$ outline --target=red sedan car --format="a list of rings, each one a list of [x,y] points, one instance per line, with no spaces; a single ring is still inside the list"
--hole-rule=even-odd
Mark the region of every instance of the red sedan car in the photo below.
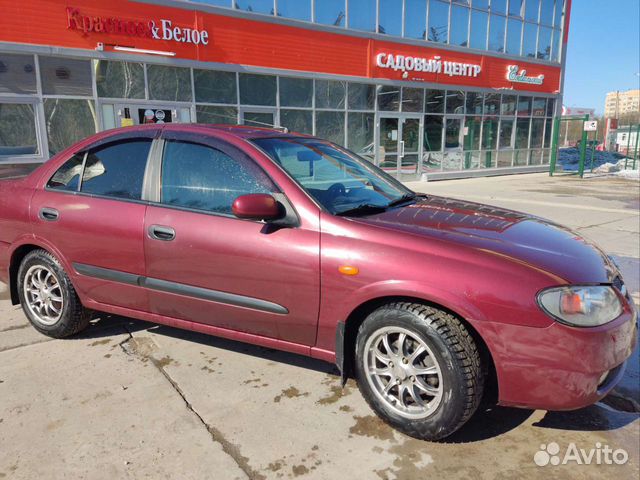
[[[366,161],[337,146],[316,138],[257,128],[195,125],[155,125],[102,132],[60,153],[24,179],[0,181],[0,280],[9,284],[13,303],[20,303],[35,329],[56,338],[77,334],[88,325],[90,310],[107,312],[303,354],[338,364],[344,378],[354,375],[367,402],[384,420],[403,432],[422,439],[441,439],[459,429],[475,411],[487,385],[496,384],[501,405],[557,410],[576,409],[600,400],[618,382],[637,339],[636,314],[617,268],[602,251],[568,229],[536,217],[483,205],[414,193]]]

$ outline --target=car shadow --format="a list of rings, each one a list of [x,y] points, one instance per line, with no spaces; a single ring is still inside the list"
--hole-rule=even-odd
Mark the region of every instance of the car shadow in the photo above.
[[[305,356],[205,334],[113,315],[97,314],[92,321],[90,328],[74,338],[81,339],[93,339],[124,333],[133,333],[146,330],[155,334],[251,356],[331,375],[340,378],[340,373],[335,365]],[[468,422],[459,430],[440,443],[470,443],[482,441],[497,437],[517,428],[530,418],[534,410],[496,406],[491,401],[492,395],[488,395]],[[541,420],[534,423],[532,427],[573,431],[602,431],[618,429],[633,422],[640,417],[637,413],[620,412],[602,402],[576,411],[560,412],[547,411]]]
[[[336,366],[324,361],[296,354],[201,333],[113,315],[96,313],[89,328],[73,338],[78,339],[92,339],[110,336],[116,333],[134,333],[146,330],[155,334],[222,349],[232,352],[262,358],[266,360],[290,365],[332,375],[339,379],[340,373]]]
[[[541,420],[533,424],[534,427],[553,429],[558,429],[572,431],[606,431],[619,429],[639,419],[640,415],[636,413],[619,411],[600,402],[596,404],[579,410],[571,411],[548,411]]]
[[[472,443],[487,440],[504,434],[520,426],[532,415],[534,411],[526,409],[504,407],[484,404],[480,406],[468,422],[459,430],[450,436],[442,440],[441,443]]]

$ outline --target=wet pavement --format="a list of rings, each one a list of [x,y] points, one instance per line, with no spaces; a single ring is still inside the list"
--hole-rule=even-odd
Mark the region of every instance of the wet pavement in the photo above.
[[[310,478],[404,479],[447,478],[463,479],[538,478],[639,478],[640,422],[638,414],[625,411],[638,399],[638,351],[634,355],[622,385],[608,401],[574,412],[550,412],[483,406],[467,425],[444,442],[430,443],[406,437],[381,422],[367,406],[352,380],[342,389],[334,366],[309,358],[125,318],[97,315],[88,331],[71,340],[50,340],[31,329],[20,309],[9,305],[5,286],[0,284],[0,479],[65,478],[108,479],[118,478],[243,479]],[[569,225],[599,242],[618,259],[630,291],[640,300],[638,236],[637,184],[589,183],[589,194],[580,195],[582,184],[534,175],[420,184],[419,189],[529,211]],[[574,448],[594,455],[590,464],[553,465]],[[607,456],[605,446],[616,451],[617,461],[628,457],[624,465],[596,463]]]

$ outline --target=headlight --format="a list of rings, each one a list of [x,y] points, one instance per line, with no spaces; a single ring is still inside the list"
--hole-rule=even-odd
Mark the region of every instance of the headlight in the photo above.
[[[538,296],[538,301],[541,307],[550,315],[561,322],[580,327],[593,327],[605,324],[617,318],[622,312],[622,306],[619,298],[612,287],[606,286],[568,286],[566,287],[554,288],[542,291]]]

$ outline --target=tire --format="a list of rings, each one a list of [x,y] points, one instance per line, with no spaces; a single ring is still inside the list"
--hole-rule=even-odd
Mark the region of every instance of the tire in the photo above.
[[[360,391],[371,408],[386,422],[403,433],[415,438],[426,440],[440,440],[457,431],[475,412],[482,398],[484,382],[479,352],[472,337],[458,318],[441,310],[420,304],[400,302],[385,305],[372,312],[360,326],[357,337],[355,367],[356,378]],[[404,346],[401,353],[398,347],[401,340]],[[376,375],[367,373],[376,370]]]
[[[83,307],[77,294],[68,276],[56,258],[45,250],[34,250],[26,255],[19,268],[17,279],[17,289],[23,310],[33,327],[41,333],[53,338],[65,338],[79,333],[88,326],[90,318],[90,312]]]

